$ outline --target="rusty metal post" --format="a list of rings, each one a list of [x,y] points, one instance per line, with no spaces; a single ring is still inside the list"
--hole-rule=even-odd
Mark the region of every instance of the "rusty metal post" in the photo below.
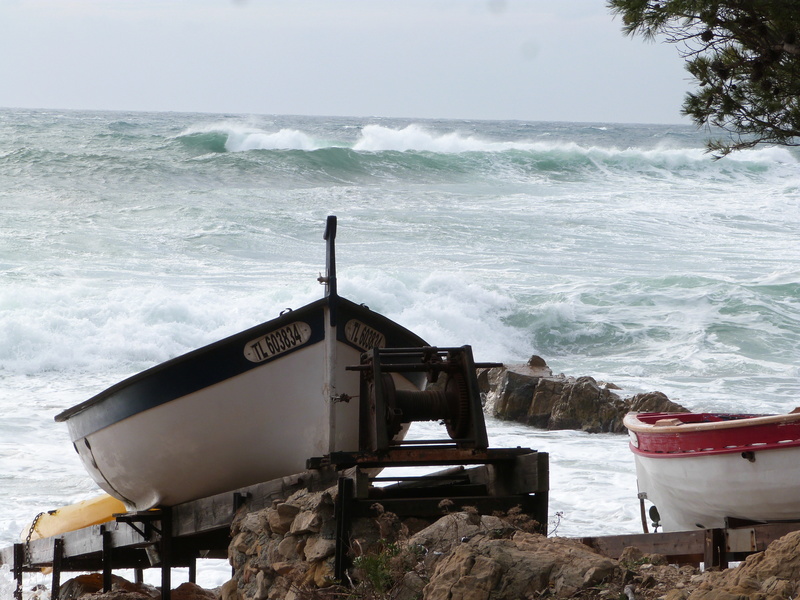
[[[354,491],[354,482],[352,478],[346,477],[340,477],[338,481],[338,489],[335,507],[336,530],[335,549],[334,576],[337,581],[344,584],[346,572],[349,562],[347,555],[349,548],[349,540],[351,525],[352,500]]]
[[[649,530],[645,505],[646,493],[639,492],[638,495],[640,510],[640,516],[642,525],[643,533],[649,533]]]
[[[23,580],[23,570],[25,559],[25,546],[21,543],[17,543],[13,545],[14,562],[13,571],[16,582],[16,587],[14,593],[14,600],[22,600]]]
[[[111,533],[104,525],[101,526],[102,546],[103,591],[107,592],[111,591],[112,585],[112,573],[113,569],[112,558]]]
[[[161,596],[162,600],[170,600],[171,596],[171,579],[172,557],[172,514],[170,506],[162,508],[160,549],[161,559]]]

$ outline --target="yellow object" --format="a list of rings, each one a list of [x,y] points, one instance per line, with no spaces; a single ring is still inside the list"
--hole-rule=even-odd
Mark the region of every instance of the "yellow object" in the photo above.
[[[63,533],[106,522],[113,520],[113,514],[128,512],[124,504],[119,500],[105,494],[100,496],[86,500],[64,507],[42,513],[21,533],[22,540],[27,541],[30,532],[30,540],[51,537]]]

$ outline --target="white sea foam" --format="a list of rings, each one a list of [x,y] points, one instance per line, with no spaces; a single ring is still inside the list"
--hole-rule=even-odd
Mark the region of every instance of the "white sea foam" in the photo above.
[[[308,135],[301,131],[289,129],[282,129],[275,133],[259,132],[229,131],[226,146],[227,151],[236,152],[254,150],[290,149],[311,151],[322,147]]]
[[[200,134],[218,134],[225,137],[224,148],[229,152],[242,152],[254,150],[297,150],[312,151],[325,146],[314,140],[312,136],[300,130],[291,128],[283,128],[277,131],[268,131],[250,125],[226,123],[213,123],[205,125],[193,126],[184,130],[179,137],[188,137]]]
[[[514,143],[485,141],[474,136],[465,136],[455,132],[441,134],[432,132],[417,124],[412,124],[400,129],[395,129],[379,125],[367,125],[362,129],[361,136],[352,148],[357,151],[398,151],[402,152],[411,150],[450,153],[474,152],[478,151],[489,152],[506,150],[518,146]]]

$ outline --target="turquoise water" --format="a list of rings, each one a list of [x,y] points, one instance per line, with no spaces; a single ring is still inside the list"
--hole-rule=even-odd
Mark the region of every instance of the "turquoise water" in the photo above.
[[[340,293],[400,322],[435,345],[473,344],[478,360],[523,361],[533,353],[543,356],[555,371],[616,382],[626,395],[658,389],[694,410],[788,411],[799,404],[800,296],[800,168],[797,154],[781,148],[760,149],[715,162],[703,153],[704,133],[682,126],[418,120],[148,113],[63,112],[0,109],[0,543],[7,546],[36,512],[85,498],[96,491],[75,457],[65,431],[51,419],[56,413],[143,369],[318,298],[323,293],[315,278],[324,267],[324,217],[337,214]],[[491,422],[493,445],[525,444],[550,451],[554,469],[553,510],[563,512],[560,534],[637,531],[633,465],[622,438],[571,433],[549,434]]]

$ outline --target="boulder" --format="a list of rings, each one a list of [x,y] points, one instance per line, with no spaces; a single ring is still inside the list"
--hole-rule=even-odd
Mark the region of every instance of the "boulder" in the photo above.
[[[593,378],[586,376],[577,379],[569,385],[565,385],[560,397],[554,406],[548,424],[548,429],[580,429],[591,433],[606,432],[621,432],[625,429],[622,425],[622,419],[628,411],[627,407],[618,395],[605,388],[599,386]]]
[[[221,596],[221,600],[242,600],[242,596],[240,595],[237,583],[235,580],[231,579],[222,585],[220,589]]]
[[[176,588],[172,590],[170,596],[172,600],[218,600],[219,596],[215,593],[190,582],[186,582],[181,584]]]
[[[624,399],[612,390],[619,390],[618,386],[608,383],[600,383],[588,376],[575,378],[559,375],[555,376],[540,357],[534,356],[527,364],[488,369],[483,380],[486,391],[485,410],[497,418],[511,420],[544,429],[575,429],[595,433],[603,432],[622,433],[626,430],[621,422],[627,412],[686,412],[685,408],[671,401],[662,392],[651,392]]]
[[[335,539],[316,537],[310,537],[303,550],[306,561],[315,562],[334,555],[335,551],[336,543]]]
[[[582,589],[598,585],[615,576],[619,568],[617,562],[594,552],[579,542],[562,538],[549,538],[536,534],[517,532],[510,538],[498,538],[482,533],[460,544],[440,561],[423,592],[423,600],[513,600],[538,596],[548,592],[563,599],[572,596]]]
[[[627,401],[629,405],[628,410],[632,412],[686,412],[686,409],[678,404],[671,401],[663,392],[654,391],[649,393],[638,394],[634,396]]]
[[[762,600],[786,600],[797,597],[800,592],[800,531],[794,531],[770,544],[765,551],[749,556],[735,568],[717,572],[709,572],[697,588],[688,596],[688,600],[726,600],[736,598],[750,598]]]
[[[160,598],[160,593],[157,589],[145,584],[134,584],[119,576],[112,575],[112,590],[103,594],[103,578],[102,573],[89,573],[79,575],[63,583],[59,588],[59,599],[64,600],[72,600],[91,595],[91,599],[99,598],[106,600],[123,597],[129,600],[134,600]]]
[[[275,534],[282,535],[288,532],[295,518],[300,511],[300,507],[286,502],[277,504],[275,508],[267,508],[266,515],[270,530]]]
[[[463,512],[457,512],[441,518],[411,537],[408,541],[408,547],[424,549],[425,557],[424,561],[427,569],[431,570],[438,560],[462,542],[471,538],[477,534],[491,532],[495,535],[508,534],[513,528],[509,523],[497,517],[488,515],[477,515],[477,519],[473,515]]]

